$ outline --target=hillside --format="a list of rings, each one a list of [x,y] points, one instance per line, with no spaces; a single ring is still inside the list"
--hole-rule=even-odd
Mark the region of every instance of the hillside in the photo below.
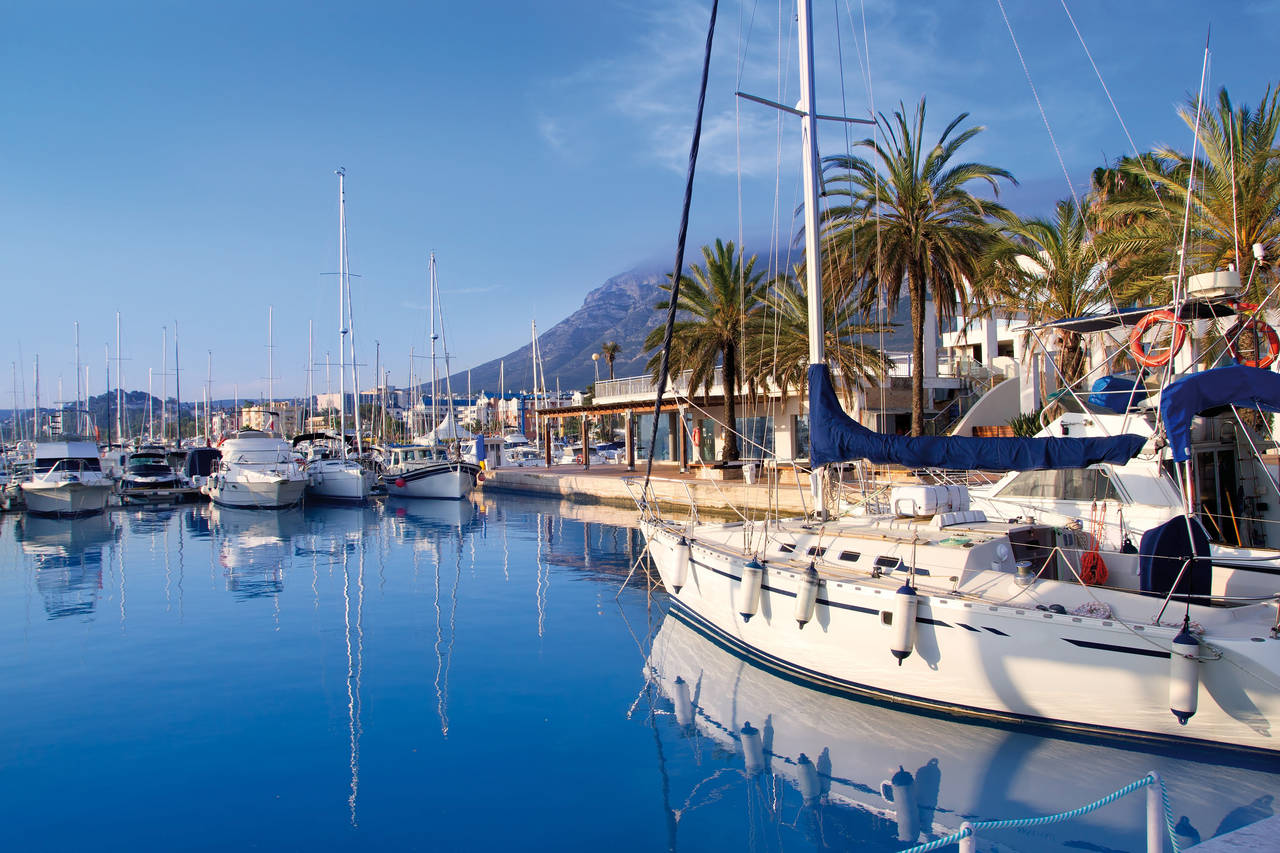
[[[563,390],[583,389],[595,380],[595,369],[591,357],[604,341],[615,341],[622,346],[614,365],[615,377],[638,375],[644,371],[643,341],[648,333],[662,318],[653,306],[663,297],[659,284],[664,278],[663,273],[631,271],[614,277],[586,295],[581,308],[549,329],[540,329],[539,340],[547,385],[554,389],[557,379]],[[505,361],[505,385],[508,390],[530,389],[533,385],[530,343],[519,349],[471,369],[471,388],[494,393],[499,389],[499,364]],[[452,377],[453,388],[466,388],[466,372],[462,371]],[[608,378],[607,366],[600,360],[601,378]]]
[[[561,390],[583,390],[595,380],[595,369],[591,357],[604,341],[616,341],[622,346],[614,365],[615,378],[644,374],[647,357],[643,351],[643,343],[650,330],[665,320],[665,314],[654,307],[665,295],[659,285],[666,278],[665,273],[633,271],[613,277],[587,295],[581,307],[568,317],[548,329],[540,330],[539,340],[548,388],[555,389],[558,377]],[[493,394],[499,390],[499,366],[505,361],[505,388],[510,391],[532,388],[531,344],[526,344],[519,349],[471,369],[469,387]],[[904,298],[893,321],[899,325],[886,335],[885,348],[890,351],[905,352],[910,350],[909,311]],[[467,372],[462,370],[451,377],[454,389],[467,387]],[[607,367],[602,358],[600,365],[600,378],[608,378]]]

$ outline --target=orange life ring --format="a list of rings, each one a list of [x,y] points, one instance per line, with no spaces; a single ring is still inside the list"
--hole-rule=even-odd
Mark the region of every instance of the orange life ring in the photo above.
[[[1256,318],[1241,318],[1227,332],[1228,350],[1233,360],[1241,365],[1265,369],[1270,367],[1280,354],[1280,337],[1271,326]],[[1269,351],[1264,357],[1260,351],[1255,353],[1255,359],[1241,359],[1238,347],[1240,336],[1254,332],[1264,340]]]
[[[1186,330],[1173,313],[1165,308],[1147,314],[1136,325],[1130,335],[1130,343],[1135,360],[1145,367],[1159,367],[1168,363],[1181,348],[1185,340]],[[1173,328],[1172,339],[1169,347],[1162,349],[1153,347],[1149,351],[1143,343],[1143,336],[1154,325],[1162,322],[1171,324]]]
[[[696,447],[700,447],[702,435],[700,427],[696,426],[692,429],[691,439],[692,437],[692,442]]]
[[[1104,560],[1098,551],[1091,550],[1083,554],[1081,558],[1081,579],[1085,585],[1094,585],[1105,584],[1108,578],[1108,570]]]

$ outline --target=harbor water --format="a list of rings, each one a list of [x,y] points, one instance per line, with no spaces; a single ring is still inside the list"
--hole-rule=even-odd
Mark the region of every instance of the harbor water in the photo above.
[[[1148,749],[949,719],[823,693],[752,665],[685,624],[640,570],[623,584],[644,548],[634,512],[505,494],[466,502],[390,500],[367,508],[310,507],[272,513],[199,505],[129,510],[74,521],[7,515],[0,522],[0,844],[6,850],[158,849],[761,851],[896,850],[945,835],[964,821],[1022,817],[1076,808],[1155,770],[1164,776],[1182,844],[1204,840],[1273,814],[1280,778],[1275,762]],[[979,850],[1145,850],[1143,793],[1067,824],[992,833]]]

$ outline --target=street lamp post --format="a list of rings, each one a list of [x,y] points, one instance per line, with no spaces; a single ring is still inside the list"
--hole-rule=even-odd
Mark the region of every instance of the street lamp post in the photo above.
[[[592,358],[595,369],[595,378],[597,385],[599,381],[599,361],[600,355],[598,352],[592,354]]]

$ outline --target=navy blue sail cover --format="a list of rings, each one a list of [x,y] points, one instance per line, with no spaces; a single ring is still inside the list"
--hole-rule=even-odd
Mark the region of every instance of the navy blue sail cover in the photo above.
[[[1161,393],[1160,402],[1161,417],[1174,461],[1185,462],[1190,458],[1192,420],[1198,415],[1210,414],[1231,405],[1262,409],[1271,412],[1280,412],[1280,375],[1270,370],[1237,364],[1207,370],[1182,377],[1166,386]]]
[[[856,422],[844,412],[838,400],[826,365],[811,365],[809,369],[810,455],[813,466],[863,459],[876,464],[897,464],[911,468],[932,467],[959,470],[989,470],[998,471],[1083,468],[1096,463],[1125,464],[1140,451],[1146,440],[1142,436],[1127,434],[1112,437],[1080,438],[1071,437],[1051,438],[904,437],[877,433]]]

